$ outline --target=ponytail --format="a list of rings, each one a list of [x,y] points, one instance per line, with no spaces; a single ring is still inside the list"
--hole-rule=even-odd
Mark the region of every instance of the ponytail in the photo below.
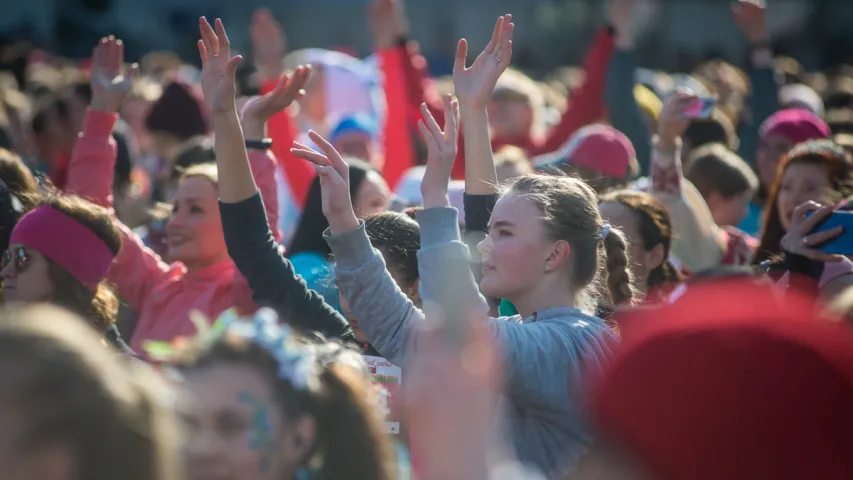
[[[667,259],[660,265],[651,271],[648,276],[647,283],[648,290],[652,290],[658,288],[665,287],[683,282],[683,277],[673,264]]]
[[[627,252],[628,245],[623,233],[619,229],[612,227],[604,239],[606,284],[610,299],[613,306],[631,303],[635,296],[635,290]]]
[[[316,473],[317,480],[330,480],[344,478],[355,480],[390,480],[396,477],[393,448],[390,440],[383,430],[383,426],[376,409],[369,401],[372,396],[366,383],[356,370],[344,365],[330,365],[320,376],[322,394],[321,411],[316,415],[318,436],[314,451],[322,460],[322,465]]]

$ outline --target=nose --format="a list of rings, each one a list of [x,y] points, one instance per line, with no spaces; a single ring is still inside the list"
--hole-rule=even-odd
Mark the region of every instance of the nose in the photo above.
[[[14,277],[16,273],[17,273],[15,269],[14,262],[10,261],[0,272],[0,278],[6,280]]]
[[[186,215],[182,212],[179,211],[172,214],[166,224],[166,229],[167,231],[172,229],[185,227],[187,222]]]
[[[492,251],[492,246],[493,248],[492,242],[490,236],[487,235],[482,241],[477,244],[477,249],[481,257],[485,260],[489,256]]]

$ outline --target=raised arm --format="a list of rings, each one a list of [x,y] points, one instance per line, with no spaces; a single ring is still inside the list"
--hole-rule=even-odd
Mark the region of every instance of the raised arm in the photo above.
[[[654,146],[651,174],[652,182],[651,192],[665,204],[671,216],[674,231],[673,238],[672,252],[689,270],[697,272],[719,265],[723,256],[725,245],[721,231],[714,221],[706,203],[696,188],[684,177],[681,162],[681,138],[691,119],[683,117],[683,111],[696,97],[691,91],[679,90],[668,99],[662,111],[658,127],[658,134]]]
[[[87,113],[84,129],[74,146],[68,174],[68,191],[108,208],[112,207],[113,172],[116,159],[116,146],[111,134],[115,122],[118,117],[116,113],[129,90],[137,69],[134,65],[122,76],[123,48],[121,41],[111,37],[100,40],[93,53],[92,80],[93,97],[91,106]],[[169,275],[173,269],[143,244],[142,240],[116,218],[115,220],[122,233],[123,239],[122,248],[108,272],[108,279],[117,287],[119,295],[137,310],[143,306],[152,288]]]
[[[283,77],[274,91],[250,100],[244,108],[242,130],[238,116],[234,94],[235,70],[240,57],[231,57],[226,33],[220,19],[215,22],[216,31],[202,18],[200,25],[202,39],[198,42],[202,64],[202,85],[205,99],[209,107],[215,136],[216,157],[219,180],[220,210],[226,244],[230,255],[251,289],[253,300],[259,305],[274,307],[290,323],[304,329],[315,330],[332,337],[348,336],[350,330],[345,320],[323,301],[322,297],[309,290],[295,274],[289,261],[285,259],[264,211],[264,203],[275,202],[274,196],[263,198],[256,181],[245,144],[244,133],[254,139],[264,139],[266,120],[286,107],[300,94],[311,68],[301,67],[290,77]]]
[[[470,269],[470,256],[468,247],[462,242],[454,209],[450,208],[447,198],[448,182],[455,155],[443,154],[440,145],[453,143],[447,132],[456,133],[457,129],[451,122],[445,125],[446,132],[441,132],[432,116],[426,116],[426,124],[429,128],[422,127],[430,151],[425,175],[421,186],[425,209],[417,214],[421,227],[421,250],[418,255],[421,278],[420,286],[422,298],[426,301],[443,302],[449,296],[475,302],[476,308],[488,312],[488,305],[481,295]],[[454,67],[454,84],[458,100],[462,127],[466,132],[464,143],[466,151],[466,193],[484,195],[496,193],[497,180],[489,135],[486,108],[497,81],[510,62],[514,27],[509,14],[498,18],[490,41],[474,62],[470,68],[466,67],[467,41],[463,39],[459,41]]]
[[[634,49],[634,37],[631,28],[632,14],[635,0],[613,0],[610,7],[610,19],[615,31],[615,51],[610,60],[606,78],[605,99],[612,125],[628,137],[635,149],[642,174],[647,174],[649,170],[651,150],[650,130],[634,96],[636,60]]]
[[[368,340],[382,355],[396,365],[404,366],[414,328],[424,316],[398,287],[387,270],[380,254],[371,245],[364,228],[364,224],[355,217],[349,192],[349,167],[340,155],[326,139],[312,131],[308,136],[324,153],[318,152],[296,142],[292,153],[314,163],[320,179],[322,199],[322,209],[329,223],[329,228],[324,235],[331,248],[336,260],[335,269],[340,290]]]
[[[75,144],[69,168],[66,190],[107,208],[112,208],[113,196],[113,179],[117,151],[112,132],[118,117],[118,111],[131,88],[138,71],[135,64],[124,70],[124,48],[121,40],[111,36],[102,38],[93,50],[91,76],[92,99],[90,107],[87,111],[83,130]]]

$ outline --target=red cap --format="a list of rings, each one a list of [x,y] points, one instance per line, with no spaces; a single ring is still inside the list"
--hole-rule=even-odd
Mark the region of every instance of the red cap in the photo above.
[[[613,178],[622,179],[628,177],[630,165],[636,160],[636,153],[629,139],[620,131],[610,126],[601,124],[592,124],[578,130],[559,151],[534,159],[534,167],[539,168],[550,166],[567,165],[580,166]]]
[[[593,408],[602,434],[627,448],[662,479],[718,480],[723,479],[853,479],[853,334],[847,326],[816,317],[813,302],[790,293],[782,300],[775,287],[731,281],[690,285],[685,294],[669,306],[626,313],[619,321],[623,338],[621,351],[598,387]]]

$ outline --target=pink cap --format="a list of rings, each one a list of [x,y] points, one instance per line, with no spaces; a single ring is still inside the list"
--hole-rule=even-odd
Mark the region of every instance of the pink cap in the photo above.
[[[550,166],[571,165],[582,167],[615,178],[622,179],[628,176],[631,164],[636,160],[636,153],[629,139],[620,131],[610,126],[601,124],[593,124],[578,130],[560,150],[534,159],[534,167],[541,168]]]

